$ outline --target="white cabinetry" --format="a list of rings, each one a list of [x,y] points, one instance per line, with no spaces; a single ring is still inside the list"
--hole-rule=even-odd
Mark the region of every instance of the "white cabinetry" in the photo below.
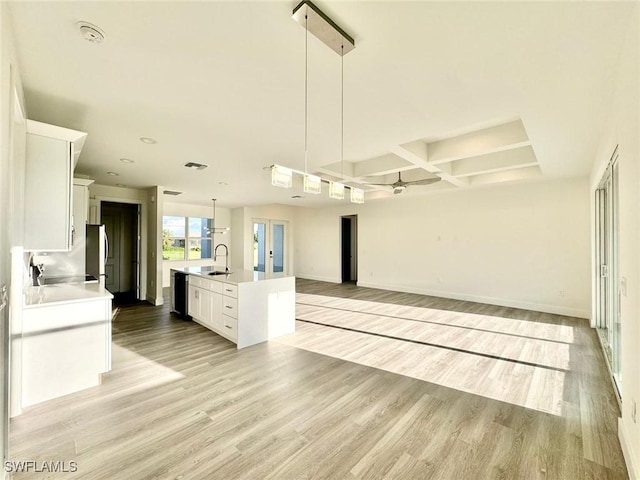
[[[90,301],[80,301],[76,303],[36,306],[23,309],[22,350],[22,379],[21,406],[25,407],[87,388],[98,385],[101,379],[100,374],[111,370],[111,299],[105,297]]]
[[[85,133],[27,120],[25,191],[25,251],[69,251],[72,246],[72,196],[73,170],[87,134]]]
[[[221,284],[207,279],[194,276],[190,276],[189,286],[188,313],[193,319],[210,328],[217,328],[221,323]]]
[[[239,349],[275,338],[295,331],[295,277],[282,277],[254,280],[254,272],[248,271],[229,275],[228,278],[208,278],[199,274],[189,274],[189,285],[188,314],[197,322],[235,343]],[[239,280],[234,282],[233,277]]]

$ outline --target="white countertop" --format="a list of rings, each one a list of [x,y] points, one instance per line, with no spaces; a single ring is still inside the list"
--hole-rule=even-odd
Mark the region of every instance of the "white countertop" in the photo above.
[[[83,283],[79,284],[62,284],[38,286],[30,286],[25,289],[24,302],[24,308],[32,308],[48,306],[59,304],[66,304],[80,302],[93,301],[103,299],[112,299],[113,295],[101,285],[97,283]]]
[[[241,283],[248,283],[267,280],[292,277],[294,276],[281,273],[277,273],[261,272],[249,270],[235,270],[231,269],[232,273],[223,275],[208,275],[209,272],[222,269],[219,267],[205,266],[197,267],[181,267],[171,269],[186,273],[190,275],[197,275],[208,279],[230,284],[237,285]]]

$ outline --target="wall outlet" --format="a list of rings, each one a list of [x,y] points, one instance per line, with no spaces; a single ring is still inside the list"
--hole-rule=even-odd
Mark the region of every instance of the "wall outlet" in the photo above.
[[[636,401],[634,398],[632,401],[632,409],[631,413],[632,421],[635,423],[637,423],[637,406]]]
[[[565,296],[565,292],[564,290],[560,290],[559,289],[558,294],[560,297],[564,297]]]

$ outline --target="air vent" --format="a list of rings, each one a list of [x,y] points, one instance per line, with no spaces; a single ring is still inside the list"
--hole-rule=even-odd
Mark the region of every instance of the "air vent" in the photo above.
[[[208,167],[209,166],[193,162],[189,162],[183,165],[186,166],[184,167],[196,169],[198,170],[202,170]]]
[[[164,190],[164,194],[167,195],[176,196],[181,194],[184,192],[172,191],[168,190]]]

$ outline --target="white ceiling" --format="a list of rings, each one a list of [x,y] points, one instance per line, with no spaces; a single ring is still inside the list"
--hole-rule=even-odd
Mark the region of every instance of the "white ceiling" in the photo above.
[[[223,207],[275,203],[313,206],[337,202],[324,196],[293,200],[289,197],[303,192],[272,187],[265,167],[275,163],[304,170],[304,29],[290,17],[297,2],[50,2],[9,2],[29,118],[87,132],[88,137],[76,171],[106,185],[125,184],[132,187],[162,186],[185,193],[170,200],[207,205],[215,195]],[[533,153],[538,166],[527,165],[528,172],[551,177],[588,175],[613,84],[613,74],[626,29],[634,22],[634,2],[319,2],[315,3],[357,41],[355,50],[344,57],[344,153],[349,169],[359,162],[381,162],[390,170],[406,170],[406,179],[439,175],[432,170],[407,163],[406,146],[442,144],[436,141],[520,120],[529,139],[518,159]],[[328,172],[326,166],[340,161],[340,57],[311,35],[309,39],[309,170]],[[106,32],[106,40],[98,45],[83,40],[75,24],[80,20],[94,23]],[[487,165],[528,163],[502,154],[501,158],[478,160]],[[182,166],[190,160],[210,166],[199,172]],[[155,138],[159,143],[149,146],[138,141],[142,136]],[[431,186],[410,188],[420,192],[445,185],[443,181]],[[469,167],[459,163],[455,170],[469,173]],[[396,180],[396,174],[368,180]],[[133,164],[121,163],[120,158],[136,160]],[[119,173],[118,177],[107,176],[107,170]]]

